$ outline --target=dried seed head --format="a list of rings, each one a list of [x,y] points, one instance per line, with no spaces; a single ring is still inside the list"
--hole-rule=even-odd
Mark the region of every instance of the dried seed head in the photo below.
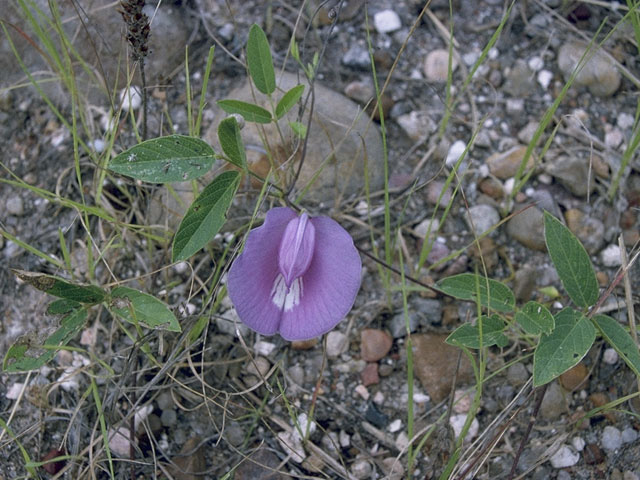
[[[145,4],[145,0],[121,0],[119,12],[122,16],[127,28],[126,38],[132,48],[132,57],[134,61],[141,61],[148,53],[148,43],[150,31],[149,19],[147,15],[142,11]]]

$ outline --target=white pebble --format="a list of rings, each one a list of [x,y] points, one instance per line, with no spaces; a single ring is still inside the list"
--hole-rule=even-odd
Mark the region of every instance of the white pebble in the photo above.
[[[413,399],[414,403],[420,404],[425,403],[426,403],[430,400],[429,396],[423,393],[417,392],[419,393],[414,392]]]
[[[515,185],[515,179],[512,177],[506,180],[503,185],[503,188],[506,194],[509,195],[511,194]]]
[[[621,265],[621,260],[620,256],[621,252],[619,246],[615,244],[611,244],[602,251],[600,255],[600,259],[602,263],[605,267],[617,267]]]
[[[402,423],[401,419],[396,419],[388,425],[388,428],[389,432],[394,433],[399,431],[402,427]]]
[[[24,383],[14,383],[7,391],[5,395],[6,398],[10,400],[17,400],[24,386]]]
[[[381,391],[377,391],[374,395],[373,400],[374,403],[378,405],[382,405],[383,404],[385,399],[384,395]]]
[[[132,86],[129,88],[124,88],[120,93],[120,98],[123,110],[128,111],[131,109],[136,110],[141,107],[142,101],[142,96],[140,88],[136,86]]]
[[[528,64],[529,68],[533,71],[536,72],[542,69],[544,65],[544,61],[540,57],[536,56],[532,57],[528,60]]]
[[[542,71],[538,72],[537,79],[538,83],[546,90],[549,86],[553,77],[553,73],[547,70],[540,70]]]
[[[404,451],[409,445],[409,439],[405,431],[399,433],[395,441],[395,445],[398,450],[400,451]]]
[[[99,153],[103,152],[106,146],[106,143],[101,139],[94,139],[91,143],[90,141],[90,146],[95,152]]]
[[[610,148],[615,149],[621,145],[624,140],[624,136],[620,130],[614,127],[613,129],[605,133],[604,142],[606,146]]]
[[[638,437],[638,432],[634,429],[630,427],[626,427],[621,433],[622,439],[623,444],[631,443],[636,441]]]
[[[634,123],[634,117],[627,113],[623,112],[617,115],[616,123],[619,128],[624,130],[632,127]]]
[[[457,414],[450,417],[449,423],[451,424],[454,434],[457,439],[461,433],[467,418],[467,414]],[[476,437],[478,433],[479,429],[479,424],[478,420],[474,417],[470,426],[466,436],[466,440],[470,440]]]
[[[563,445],[550,459],[552,466],[557,469],[570,467],[577,464],[580,458],[580,455],[572,450],[569,446]]]
[[[12,196],[7,199],[5,204],[6,212],[10,215],[16,216],[20,216],[24,214],[24,202],[20,196]]]
[[[456,164],[460,157],[464,152],[466,148],[466,143],[460,140],[456,140],[451,146],[448,151],[445,162],[448,167],[452,167]]]
[[[379,33],[388,33],[392,32],[401,28],[401,22],[399,17],[397,13],[392,10],[388,9],[377,13],[374,16],[374,25],[376,29]]]
[[[577,437],[573,437],[572,441],[572,445],[576,451],[580,452],[584,450],[586,444],[585,440],[581,437],[575,436]]]
[[[488,55],[489,59],[493,60],[497,59],[499,55],[499,51],[497,48],[493,47],[488,51]]]
[[[602,448],[610,452],[617,450],[622,446],[622,434],[620,430],[615,427],[611,426],[606,426],[603,431],[601,440]]]
[[[254,345],[254,350],[257,355],[268,356],[273,352],[276,347],[274,343],[263,341],[257,341]]]
[[[348,448],[350,445],[350,435],[343,430],[340,430],[339,435],[339,443],[342,448]]]
[[[364,385],[360,384],[355,387],[355,392],[362,397],[365,401],[369,399],[370,395],[369,391],[368,390]]]
[[[619,357],[618,354],[615,349],[611,348],[606,348],[603,354],[603,361],[607,364],[611,365],[615,365],[618,361]]]

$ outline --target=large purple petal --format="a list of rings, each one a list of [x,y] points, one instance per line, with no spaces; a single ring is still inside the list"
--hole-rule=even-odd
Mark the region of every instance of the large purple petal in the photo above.
[[[352,307],[361,283],[361,260],[350,236],[338,223],[328,217],[318,217],[310,220],[315,228],[315,246],[313,258],[307,272],[298,280],[299,302],[294,300],[284,307],[279,330],[282,337],[288,340],[302,340],[316,337],[327,332],[343,319]]]
[[[280,274],[278,263],[278,252],[280,243],[288,223],[298,215],[290,208],[273,208],[267,213],[264,224],[249,233],[243,252],[234,262],[229,271],[227,286],[229,296],[235,307],[240,319],[252,329],[261,334],[272,335],[278,331],[282,313],[282,308],[275,304],[271,297],[277,279]]]

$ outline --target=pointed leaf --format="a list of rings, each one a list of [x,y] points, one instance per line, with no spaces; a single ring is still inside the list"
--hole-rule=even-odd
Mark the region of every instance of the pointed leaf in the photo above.
[[[45,274],[37,273],[14,269],[11,269],[13,273],[26,283],[50,295],[80,303],[89,304],[96,304],[101,302],[106,298],[106,294],[103,290],[96,286],[91,285],[85,286],[73,284],[54,276]]]
[[[447,294],[460,299],[475,301],[478,293],[481,305],[500,312],[508,312],[513,310],[515,305],[515,298],[513,292],[505,285],[500,282],[480,276],[474,274],[466,273],[445,278],[437,282],[435,286]]]
[[[188,209],[182,221],[174,238],[172,256],[173,261],[185,260],[202,248],[215,236],[226,220],[226,213],[232,201],[240,179],[240,173],[236,171],[229,171],[221,174],[208,185]]]
[[[306,125],[300,122],[294,121],[290,122],[289,121],[289,125],[292,130],[296,135],[298,138],[303,139],[306,137],[307,131]]]
[[[505,326],[504,322],[496,314],[490,317],[482,316],[482,346],[486,347],[494,345],[501,347],[507,346],[508,341],[507,337],[503,333]],[[480,348],[480,333],[479,326],[466,323],[458,328],[447,337],[446,343],[453,345],[476,349]]]
[[[596,315],[593,320],[603,337],[616,351],[638,378],[640,375],[640,354],[639,347],[635,343],[630,335],[617,321],[610,317],[603,315]]]
[[[226,118],[221,121],[218,127],[218,136],[221,148],[228,158],[229,161],[240,168],[246,171],[247,167],[246,160],[246,155],[244,145],[236,119],[232,116]]]
[[[121,286],[114,288],[111,292],[111,311],[115,313],[128,322],[134,324],[139,324],[146,327],[156,329],[163,329],[176,332],[181,332],[180,324],[175,316],[163,302],[151,295],[126,287]]]
[[[551,214],[544,211],[545,239],[549,254],[565,289],[575,304],[581,307],[589,307],[597,301],[599,292],[597,279],[587,252],[577,238],[572,234],[570,230]]]
[[[78,334],[84,326],[87,315],[86,309],[82,308],[71,312],[63,318],[60,323],[60,327],[41,344],[36,340],[33,339],[34,335],[27,335],[19,339],[10,347],[5,356],[3,362],[3,370],[6,372],[19,372],[31,370],[39,368],[51,360],[60,348],[64,346]]]
[[[275,110],[275,115],[278,120],[284,116],[299,100],[304,90],[304,85],[300,84],[293,87],[285,93],[278,103]]]
[[[525,332],[532,335],[549,334],[553,331],[555,323],[552,315],[546,307],[538,302],[531,301],[522,307],[522,309],[515,314],[515,319]]]
[[[566,308],[555,315],[555,328],[551,334],[542,336],[534,354],[534,363],[533,382],[536,387],[546,384],[574,366],[584,357],[595,340],[596,331],[590,320],[585,317],[582,313],[572,309]]]
[[[145,141],[121,153],[110,161],[108,167],[111,171],[140,180],[155,183],[163,183],[187,181],[200,177],[207,173],[211,168],[215,159],[215,152],[207,143],[198,138],[180,135],[171,135]]]
[[[63,299],[59,299],[52,302],[48,305],[46,312],[47,315],[64,315],[69,313],[80,308],[83,305],[73,300]]]
[[[250,30],[247,45],[247,61],[250,75],[257,89],[261,92],[268,95],[274,92],[276,87],[275,75],[270,47],[266,36],[261,27],[254,23]]]
[[[228,113],[232,114],[234,113],[242,115],[246,121],[264,124],[269,124],[272,120],[271,113],[265,109],[256,105],[238,100],[226,99],[228,100],[219,100],[217,103],[221,109]]]

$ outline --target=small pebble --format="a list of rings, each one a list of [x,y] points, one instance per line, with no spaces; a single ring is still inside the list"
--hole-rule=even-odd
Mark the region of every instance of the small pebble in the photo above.
[[[457,414],[451,416],[449,422],[454,432],[456,439],[458,438],[461,433],[467,418],[467,414]],[[479,424],[478,420],[474,418],[470,426],[465,439],[470,440],[476,437],[478,433],[479,429]]]
[[[441,83],[447,81],[448,75],[449,51],[445,49],[438,49],[430,52],[427,56],[424,63],[424,71],[427,81]],[[452,60],[451,70],[455,71],[457,67],[457,61],[454,56]]]
[[[584,450],[586,444],[585,440],[581,437],[573,437],[572,441],[572,445],[576,451],[581,452]]]
[[[619,113],[616,120],[616,124],[620,129],[624,130],[628,129],[632,127],[634,123],[634,117],[628,113],[622,112],[623,113]]]
[[[628,427],[623,430],[621,435],[623,444],[634,442],[638,439],[638,433],[635,429]]]
[[[6,211],[9,215],[18,216],[22,216],[24,213],[24,205],[23,201],[21,197],[16,195],[17,196],[12,196],[7,199],[5,205]]]
[[[500,215],[496,209],[490,205],[480,204],[479,205],[475,205],[469,208],[467,216],[465,218],[470,230],[474,232],[476,235],[480,235],[494,227],[500,222]]]
[[[606,426],[602,433],[601,444],[603,449],[607,451],[612,452],[619,449],[622,445],[622,434],[620,430],[615,427],[611,426]]]
[[[378,373],[378,363],[369,363],[365,368],[360,374],[361,379],[362,383],[365,387],[379,383],[380,379]]]
[[[355,387],[354,391],[364,399],[365,401],[369,399],[370,395],[369,391],[367,389],[364,385],[360,384]]]
[[[576,465],[580,459],[580,455],[572,450],[568,445],[562,445],[558,451],[549,459],[553,467],[557,469],[570,467]]]
[[[361,331],[361,358],[368,362],[375,362],[385,357],[390,350],[393,344],[393,339],[387,332],[376,329],[365,329]]]
[[[382,405],[384,403],[385,399],[384,395],[381,391],[377,391],[374,395],[373,400],[374,403],[378,405]]]
[[[619,357],[618,354],[615,349],[611,348],[606,348],[603,354],[603,361],[607,364],[611,365],[615,365],[618,361]]]
[[[620,130],[616,128],[614,128],[609,131],[605,133],[604,143],[608,148],[615,149],[621,145],[624,140],[624,136]]]
[[[275,350],[276,346],[274,343],[263,341],[259,341],[254,344],[254,350],[257,355],[267,356],[271,354]]]
[[[350,436],[346,431],[341,429],[339,433],[339,443],[342,448],[348,448],[350,445]]]
[[[329,358],[335,358],[344,353],[348,350],[349,343],[347,337],[344,333],[334,330],[328,333],[326,341],[326,353]]]
[[[600,259],[603,265],[610,268],[619,267],[621,264],[620,251],[620,247],[615,244],[611,244],[603,250],[600,254]]]
[[[400,19],[398,15],[395,11],[388,9],[379,12],[374,15],[374,25],[376,29],[379,33],[389,33],[400,29],[402,25]]]
[[[540,57],[536,56],[532,57],[528,60],[528,65],[531,70],[536,72],[542,69],[544,65],[544,61]]]
[[[142,101],[142,96],[140,88],[136,86],[132,86],[132,87],[121,90],[120,96],[123,111],[136,110],[141,107]]]
[[[370,59],[368,50],[364,47],[357,44],[353,44],[342,57],[342,63],[348,67],[359,69],[365,69],[370,68]]]
[[[461,140],[456,140],[450,147],[447,153],[446,159],[445,161],[446,165],[450,168],[456,164],[460,157],[464,152],[466,148],[466,143]]]
[[[395,433],[399,431],[402,427],[402,421],[401,419],[397,419],[393,421],[388,425],[388,431],[392,433]]]
[[[356,460],[351,467],[351,473],[356,479],[363,480],[371,477],[373,469],[369,461],[362,459],[364,460]]]
[[[553,77],[553,73],[547,70],[541,70],[537,75],[537,79],[538,83],[542,86],[542,88],[546,90],[549,86]]]

